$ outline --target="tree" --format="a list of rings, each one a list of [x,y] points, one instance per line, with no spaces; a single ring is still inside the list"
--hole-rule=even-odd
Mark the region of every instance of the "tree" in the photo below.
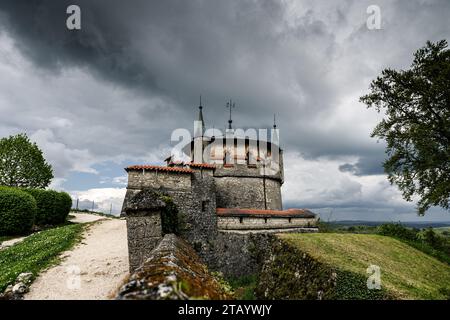
[[[0,139],[0,185],[15,187],[38,188],[44,188],[49,185],[53,176],[52,167],[45,160],[41,151],[35,143],[31,143],[26,134],[20,134]]]
[[[417,212],[422,215],[432,206],[440,206],[448,210],[450,194],[450,52],[447,48],[447,42],[443,40],[436,43],[429,42],[415,53],[413,62],[410,69],[397,71],[390,69],[383,70],[381,75],[370,84],[370,93],[360,98],[367,106],[385,114],[384,118],[374,129],[371,136],[387,141],[386,152],[388,157],[384,163],[384,168],[390,182],[397,185],[407,201],[412,201],[414,196],[418,196]]]

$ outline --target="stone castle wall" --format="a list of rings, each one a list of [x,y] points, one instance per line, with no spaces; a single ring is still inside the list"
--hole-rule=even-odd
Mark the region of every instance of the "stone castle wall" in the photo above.
[[[274,237],[274,233],[304,233],[317,232],[317,228],[297,228],[293,229],[273,229],[273,233],[266,229],[261,232],[254,230],[241,232],[237,231],[228,232],[224,230],[219,231],[217,238],[215,240],[215,254],[208,263],[209,268],[222,272],[226,278],[235,278],[259,273],[265,260],[267,260],[268,250],[270,246],[270,242]]]
[[[217,233],[216,198],[215,183],[210,170],[194,170],[192,177],[192,190],[189,192],[182,192],[168,189],[167,194],[171,196],[179,211],[180,235],[182,238],[188,241],[204,260],[209,260],[208,256],[213,249],[210,240],[215,238]]]
[[[210,261],[214,248],[212,244],[217,235],[216,196],[215,183],[211,169],[195,169],[191,174],[168,172],[137,171],[129,171],[128,187],[124,202],[123,208],[127,207],[127,203],[143,190],[154,190],[161,194],[170,196],[178,210],[179,235],[191,244],[204,261]],[[129,226],[129,249],[130,255],[134,256],[133,261],[129,261],[133,268],[147,255],[148,251],[140,241],[147,241],[146,234],[158,233],[158,226],[152,224],[148,217],[131,215],[127,214],[127,222]],[[153,225],[157,230],[144,232],[144,228],[153,228]],[[152,238],[148,247],[154,249]],[[137,252],[142,244],[144,253]]]
[[[152,212],[140,212],[132,214],[128,214],[126,219],[127,227],[128,246],[130,271],[134,270],[140,266],[150,255],[152,251],[158,244],[162,238],[161,211],[154,211]]]
[[[257,177],[244,177],[220,176],[215,178],[217,192],[216,196],[217,200],[217,207],[222,208],[235,208],[280,210],[282,210],[281,187],[280,181],[267,178]]]
[[[223,272],[227,277],[235,277],[255,273],[259,266],[254,249],[265,245],[261,241],[270,231],[283,232],[307,232],[315,231],[307,226],[315,219],[279,217],[275,218],[242,217],[221,217],[216,214],[216,207],[235,208],[264,209],[264,182],[257,168],[237,168],[238,176],[233,176],[233,171],[228,168],[216,168],[216,170],[201,168],[194,168],[189,172],[129,170],[128,188],[124,202],[124,209],[128,202],[145,190],[153,190],[171,197],[178,210],[179,236],[190,244],[211,270]],[[130,257],[130,267],[132,271],[145,260],[162,236],[160,213],[142,213],[127,215],[128,236]],[[281,195],[281,179],[265,178],[267,209],[282,210]]]
[[[191,188],[191,178],[189,173],[170,172],[145,170],[134,170],[128,172],[128,189],[137,189],[152,188],[157,189],[162,187],[167,189],[188,190]]]
[[[218,217],[218,230],[252,230],[259,229],[257,230],[274,229],[293,228],[310,227],[316,225],[316,218],[302,218],[272,217],[267,218],[253,217]]]

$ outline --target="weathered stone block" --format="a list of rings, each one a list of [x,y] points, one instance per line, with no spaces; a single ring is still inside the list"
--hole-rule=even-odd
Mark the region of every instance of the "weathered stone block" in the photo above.
[[[159,210],[151,215],[143,216],[127,216],[127,225],[128,245],[129,257],[130,271],[134,270],[142,264],[159,242],[161,240],[162,236],[161,216]]]

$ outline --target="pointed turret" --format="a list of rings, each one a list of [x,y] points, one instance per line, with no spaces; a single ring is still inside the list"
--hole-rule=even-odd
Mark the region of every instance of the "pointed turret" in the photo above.
[[[191,158],[193,163],[203,163],[203,136],[205,132],[205,125],[202,111],[203,107],[202,105],[201,96],[200,97],[199,111],[198,120],[194,121],[194,145],[193,154],[191,154]]]
[[[200,94],[199,114],[198,119],[198,121],[201,121],[202,127],[202,136],[205,131],[205,124],[202,111],[203,108],[202,103],[202,98]]]

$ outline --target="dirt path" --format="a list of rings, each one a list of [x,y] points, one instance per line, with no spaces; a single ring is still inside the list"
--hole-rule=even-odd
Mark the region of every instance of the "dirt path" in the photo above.
[[[84,234],[84,238],[81,243],[71,250],[62,254],[63,261],[57,266],[51,268],[40,274],[30,287],[30,292],[25,295],[25,299],[108,299],[113,292],[117,289],[128,274],[128,257],[126,231],[126,221],[117,219],[101,219],[91,226]]]

